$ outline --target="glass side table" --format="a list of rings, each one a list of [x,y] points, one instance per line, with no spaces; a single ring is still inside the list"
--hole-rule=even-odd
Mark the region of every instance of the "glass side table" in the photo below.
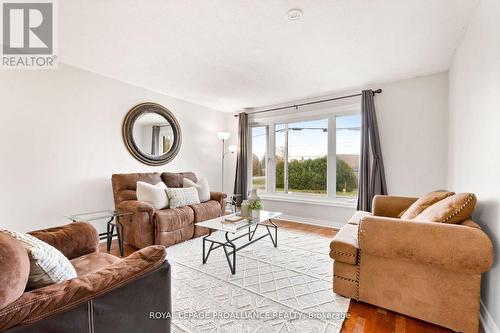
[[[230,200],[226,200],[226,211],[227,209],[228,205],[232,213],[236,213],[238,208],[237,205],[237,198],[243,196],[240,194],[231,194],[233,195],[229,195],[228,198]]]
[[[106,232],[99,234],[99,240],[106,239],[107,243],[107,249],[109,252],[111,248],[112,238],[116,235],[118,238],[120,256],[124,256],[123,235],[123,230],[122,225],[118,222],[117,218],[119,217],[132,215],[132,212],[116,210],[101,210],[103,211],[98,211],[82,213],[66,216],[64,216],[73,222],[83,221],[81,222],[89,222],[101,220],[107,220],[106,224],[107,226]],[[114,234],[115,226],[117,232]]]

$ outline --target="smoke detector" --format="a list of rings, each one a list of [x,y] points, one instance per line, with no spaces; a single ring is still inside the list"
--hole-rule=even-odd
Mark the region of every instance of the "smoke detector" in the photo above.
[[[300,19],[303,15],[303,13],[301,9],[297,8],[293,8],[288,11],[286,15],[287,20],[292,21],[294,21]]]

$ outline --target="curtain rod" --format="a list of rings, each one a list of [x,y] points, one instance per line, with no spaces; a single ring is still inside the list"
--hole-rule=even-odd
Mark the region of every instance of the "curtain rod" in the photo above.
[[[274,108],[258,111],[248,113],[249,115],[267,112],[274,111],[276,111],[291,108],[295,108],[297,109],[298,107],[310,105],[327,102],[337,100],[354,97],[360,96],[362,95],[360,92],[359,94],[355,94],[326,99],[310,102],[280,107]],[[378,89],[373,91],[373,94],[382,93],[382,89]],[[238,118],[239,113],[233,116]]]

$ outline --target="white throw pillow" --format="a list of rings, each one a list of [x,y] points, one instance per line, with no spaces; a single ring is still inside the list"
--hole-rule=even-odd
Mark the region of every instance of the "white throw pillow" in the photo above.
[[[157,183],[159,184],[154,185],[144,182],[138,181],[137,183],[136,192],[137,200],[144,201],[149,203],[156,209],[163,209],[169,207],[169,200],[166,192],[167,186],[162,182]]]
[[[186,206],[193,204],[199,204],[200,202],[198,195],[198,191],[193,187],[189,187],[187,188],[167,188],[167,192],[170,202],[170,208],[174,208]]]
[[[69,260],[59,250],[31,235],[19,232],[4,230],[0,230],[1,232],[15,238],[26,249],[30,262],[30,270],[27,287],[33,289],[42,287],[67,280],[77,277],[77,273]]]
[[[192,181],[188,179],[184,178],[183,181],[183,187],[186,188],[193,187],[197,190],[200,202],[205,202],[210,200],[210,191],[208,181],[206,178],[199,179],[197,183],[195,183]]]

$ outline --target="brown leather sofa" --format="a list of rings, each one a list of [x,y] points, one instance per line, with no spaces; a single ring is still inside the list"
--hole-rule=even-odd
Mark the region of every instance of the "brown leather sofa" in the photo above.
[[[330,245],[330,255],[334,260],[334,274],[333,289],[335,293],[452,329],[458,332],[478,332],[481,274],[490,268],[493,258],[493,249],[491,241],[475,222],[469,219],[457,224],[442,223],[408,220],[403,220],[397,217],[418,198],[390,196],[376,196],[373,201],[372,213],[357,211],[348,222],[336,235]]]
[[[142,173],[116,174],[112,175],[112,183],[115,206],[118,209],[134,212],[132,216],[122,217],[118,220],[124,230],[124,242],[137,248],[141,248],[155,244],[169,246],[197,237],[208,234],[209,230],[202,227],[198,227],[196,223],[221,216],[224,212],[226,205],[226,193],[212,192],[210,200],[199,204],[170,209],[155,210],[153,206],[146,202],[138,201],[136,194],[136,185],[138,181],[156,184],[163,181],[168,187],[178,188],[183,186],[183,178],[189,179],[196,183],[198,179],[193,172],[171,173],[160,173]]]
[[[123,259],[98,251],[99,238],[96,230],[89,224],[77,222],[65,226],[32,232],[31,234],[57,248],[71,261],[77,273],[76,278],[30,291],[24,291],[29,271],[29,260],[25,249],[14,239],[9,236],[0,234],[0,331],[12,333],[57,332],[170,332],[171,319],[151,319],[151,312],[171,313],[170,266],[166,258],[166,251],[164,246],[151,246],[138,251]]]

